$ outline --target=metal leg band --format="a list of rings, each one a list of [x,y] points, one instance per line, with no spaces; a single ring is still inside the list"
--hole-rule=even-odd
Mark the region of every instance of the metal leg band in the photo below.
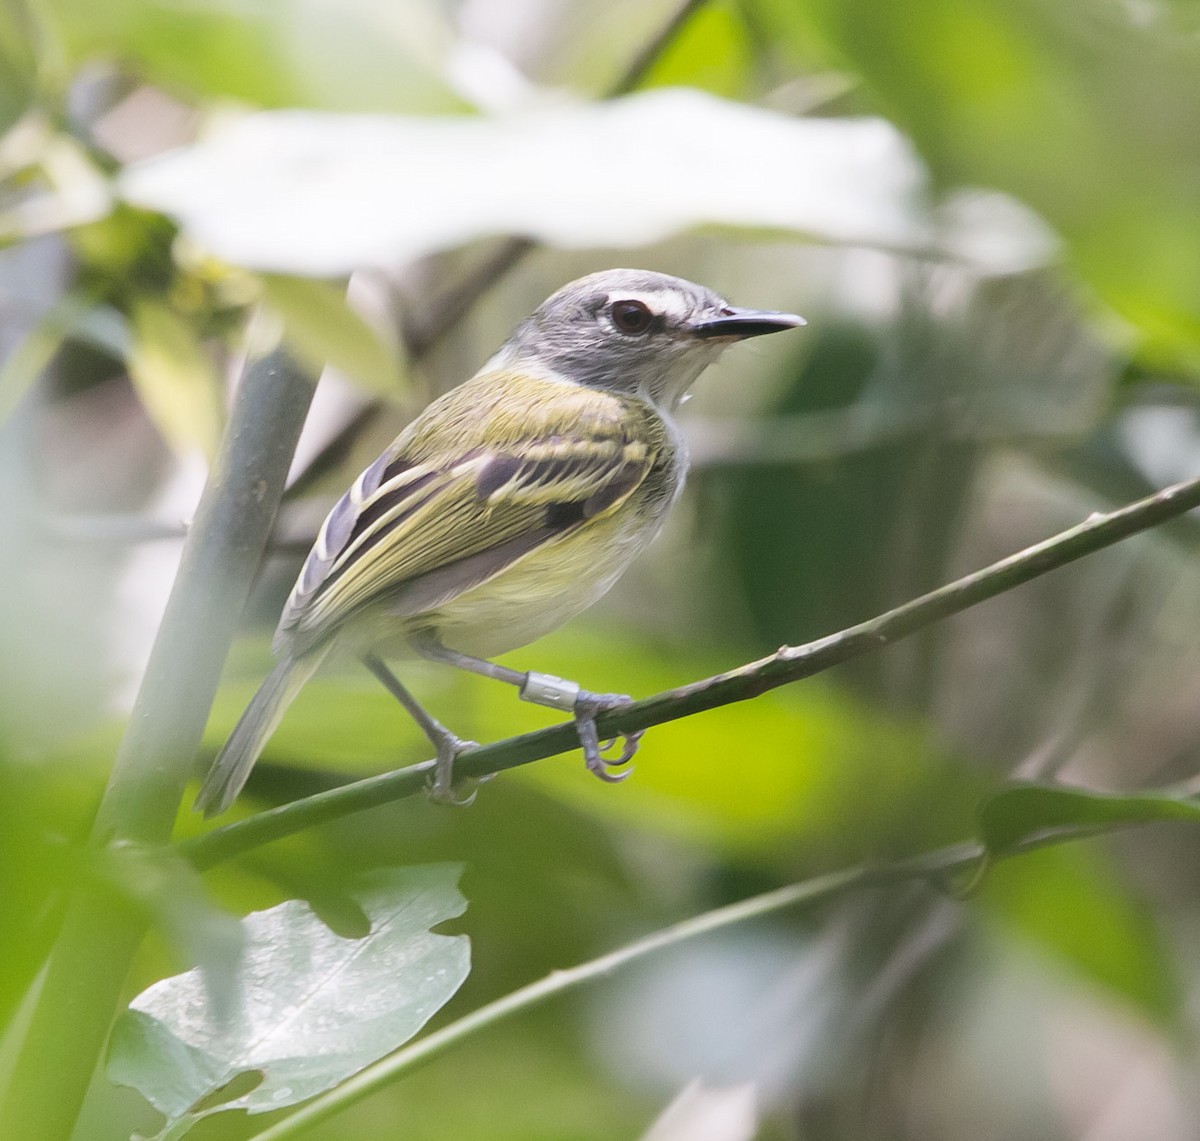
[[[519,689],[519,695],[522,700],[567,712],[574,712],[581,688],[577,683],[539,672],[529,671]]]

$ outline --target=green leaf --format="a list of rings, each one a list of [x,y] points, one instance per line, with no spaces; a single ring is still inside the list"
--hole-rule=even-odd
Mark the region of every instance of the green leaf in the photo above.
[[[148,414],[169,444],[178,451],[199,447],[209,457],[216,453],[224,418],[219,380],[196,332],[187,320],[162,301],[142,297],[135,301],[131,312],[133,341],[128,362],[131,377]]]
[[[432,0],[406,0],[402,6],[382,5],[373,0],[313,0],[299,5],[291,0],[213,0],[191,4],[165,3],[161,0],[113,0],[101,9],[86,0],[47,0],[45,10],[76,63],[99,55],[116,56],[147,79],[187,97],[206,96],[268,106],[299,106],[368,111],[444,111],[463,107],[443,78],[444,56],[454,40],[444,14]]]
[[[361,878],[351,894],[370,921],[370,932],[358,940],[333,933],[302,901],[292,900],[242,920],[246,949],[231,994],[214,994],[213,982],[197,970],[160,981],[137,997],[115,1025],[107,1073],[113,1082],[138,1089],[168,1120],[162,1136],[178,1137],[200,1118],[231,1108],[259,1114],[294,1104],[333,1086],[409,1040],[456,991],[470,970],[467,937],[432,934],[431,926],[462,914],[466,903],[456,887],[461,865],[446,864],[375,871]],[[215,1105],[211,1100],[223,1092],[228,1096]]]
[[[1076,844],[1044,849],[995,865],[977,897],[980,905],[1004,921],[1011,930],[1062,960],[1083,976],[1127,1000],[1159,1024],[1169,1025],[1181,1010],[1178,985],[1169,954],[1153,919],[1148,903],[1125,883],[1120,868],[1093,847]]]
[[[979,832],[984,844],[994,853],[1003,854],[1027,841],[1063,830],[1084,827],[1109,828],[1172,820],[1200,820],[1200,801],[1157,793],[1113,794],[1051,784],[1028,783],[1010,786],[984,800],[977,810]]]
[[[733,99],[744,92],[747,78],[754,75],[754,59],[746,27],[738,12],[729,4],[707,3],[689,20],[665,49],[647,76],[645,86],[687,86],[700,88]]]
[[[51,124],[38,115],[29,114],[0,139],[0,177],[4,184],[4,194],[0,198],[0,246],[67,230],[103,219],[111,212],[113,199],[109,179],[84,148],[67,134],[55,132]],[[0,81],[0,116],[4,92]],[[4,62],[0,56],[0,72]]]
[[[264,278],[265,300],[277,310],[284,322],[286,340],[302,360],[319,371],[326,363],[330,364],[375,395],[395,399],[402,390],[402,376],[396,351],[348,305],[343,286],[320,281],[291,277],[269,275]]]
[[[1195,363],[1200,357],[1200,261],[1191,255],[1200,221],[1200,149],[1195,124],[1200,118],[1200,43],[1187,5],[1155,4],[1140,12],[1129,6],[1078,0],[928,0],[918,5],[881,5],[870,0],[819,0],[801,7],[836,51],[862,78],[874,106],[906,129],[943,186],[990,186],[1017,195],[1035,209],[1067,240],[1074,269],[1143,333],[1149,351]]]

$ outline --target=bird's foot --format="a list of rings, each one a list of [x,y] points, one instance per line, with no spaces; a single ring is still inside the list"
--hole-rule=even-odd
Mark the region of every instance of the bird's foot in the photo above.
[[[587,768],[600,779],[610,783],[620,782],[630,775],[631,770],[613,774],[609,769],[628,764],[636,753],[643,731],[624,733],[601,744],[594,718],[605,712],[631,704],[632,700],[628,695],[592,693],[581,689],[577,683],[546,674],[532,672],[526,673],[520,687],[521,699],[548,707],[571,712],[574,717]],[[604,755],[619,739],[622,743],[620,754],[612,758]]]
[[[602,713],[631,704],[632,700],[629,696],[616,694],[596,694],[581,690],[575,700],[573,711],[586,766],[597,778],[609,783],[618,783],[631,775],[631,768],[617,774],[609,770],[629,763],[636,753],[644,730],[621,734],[604,742],[599,741],[595,718]],[[605,755],[620,740],[622,750],[614,757]]]
[[[479,747],[478,743],[460,738],[446,730],[444,736],[440,735],[435,743],[437,752],[433,776],[426,781],[426,791],[430,799],[438,803],[458,807],[466,807],[473,803],[478,793],[478,786],[488,778],[463,778],[456,782],[454,776],[454,765],[459,756]]]

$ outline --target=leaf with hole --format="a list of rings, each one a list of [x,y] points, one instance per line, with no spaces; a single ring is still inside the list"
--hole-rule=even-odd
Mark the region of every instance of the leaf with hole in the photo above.
[[[348,938],[331,931],[303,901],[293,900],[244,918],[245,951],[231,988],[221,991],[197,969],[158,982],[137,997],[115,1025],[107,1074],[115,1083],[136,1088],[168,1119],[159,1138],[179,1137],[203,1117],[231,1108],[259,1114],[295,1104],[335,1085],[409,1040],[455,993],[470,969],[467,937],[432,934],[430,927],[462,914],[466,903],[456,887],[462,866],[447,864],[374,871],[360,879],[350,893],[371,923],[363,938]]]

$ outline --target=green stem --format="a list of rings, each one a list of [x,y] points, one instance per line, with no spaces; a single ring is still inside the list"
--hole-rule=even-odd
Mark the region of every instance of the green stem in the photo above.
[[[220,671],[273,522],[292,453],[311,400],[314,383],[277,354],[248,366],[226,433],[183,549],[180,566],[130,719],[93,828],[92,845],[167,843],[219,680]],[[121,899],[119,888],[98,877],[80,885],[67,910],[29,1015],[28,1028],[0,1102],[0,1135],[49,1141],[68,1139],[103,1048],[127,969],[144,931],[144,920]]]
[[[853,888],[912,879],[939,879],[977,867],[986,855],[984,848],[973,843],[947,847],[882,868],[858,867],[813,878],[690,918],[579,966],[555,972],[482,1007],[372,1065],[329,1092],[319,1096],[292,1115],[253,1137],[252,1141],[279,1141],[297,1136],[449,1050],[468,1037],[561,994],[603,978],[644,957],[718,930],[797,905],[812,903]]]
[[[1200,478],[1181,483],[1107,514],[1096,513],[1080,525],[869,620],[807,645],[782,648],[771,656],[603,714],[596,720],[601,739],[651,726],[754,697],[881,648],[945,618],[1200,506]],[[429,761],[362,780],[287,804],[215,830],[181,846],[196,867],[205,868],[250,849],[318,824],[421,792],[434,764]],[[455,762],[457,775],[478,778],[579,747],[575,729],[570,723],[512,738],[466,753]]]
[[[273,525],[289,465],[312,398],[315,383],[280,351],[248,366],[218,457],[210,474],[184,547],[178,572],[100,809],[95,828],[96,839],[163,843],[169,839],[180,800],[198,750],[225,659]]]

